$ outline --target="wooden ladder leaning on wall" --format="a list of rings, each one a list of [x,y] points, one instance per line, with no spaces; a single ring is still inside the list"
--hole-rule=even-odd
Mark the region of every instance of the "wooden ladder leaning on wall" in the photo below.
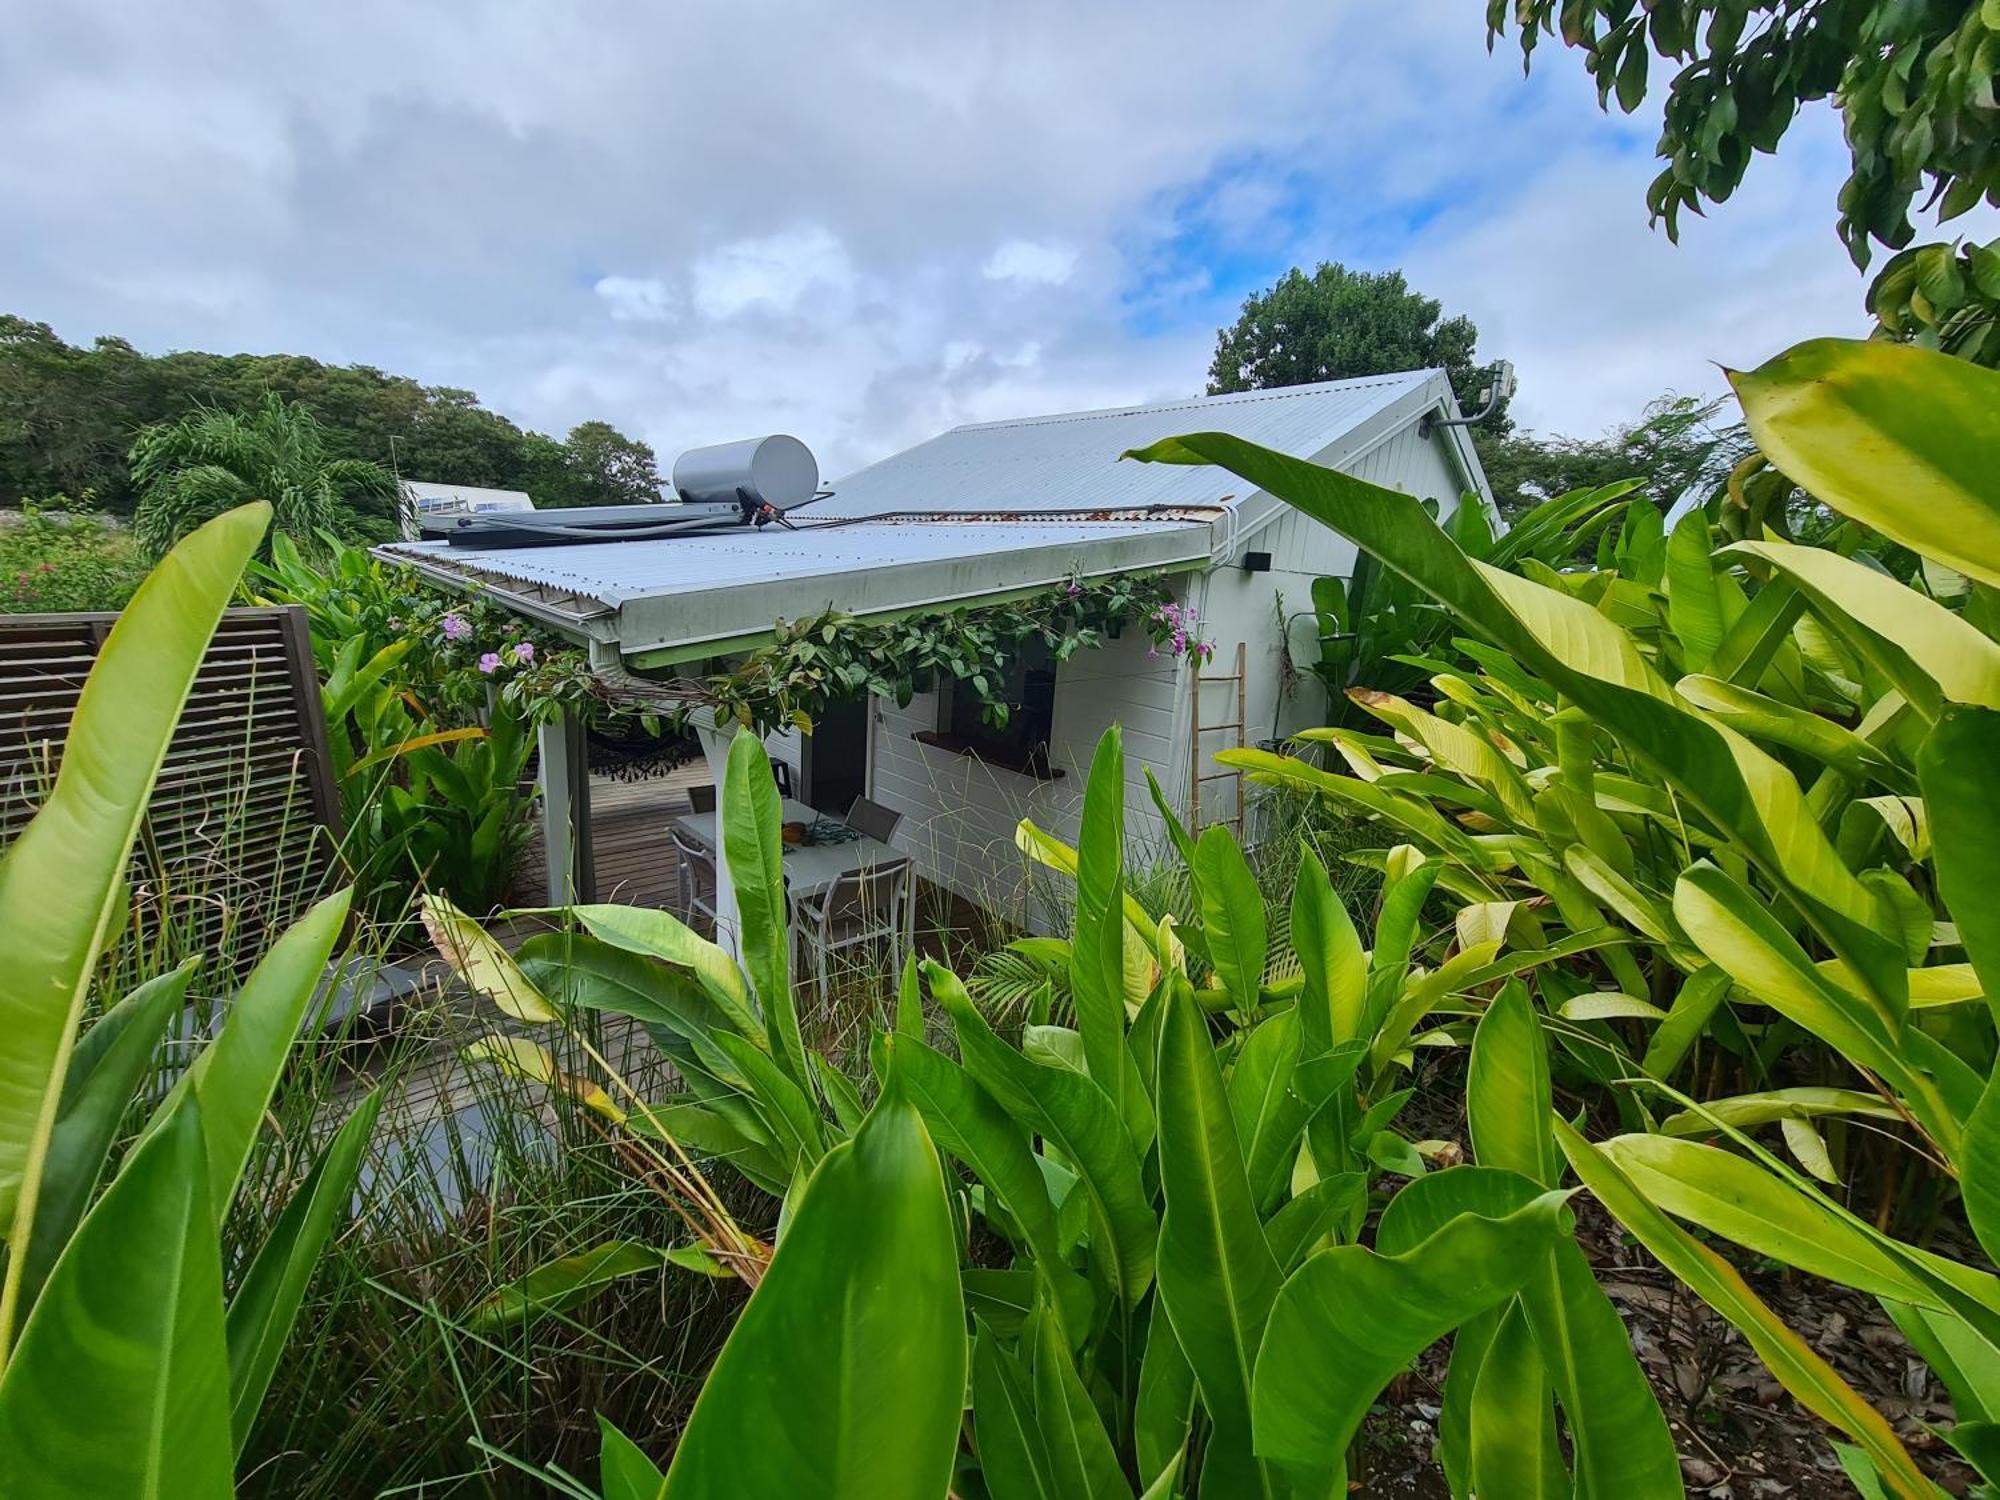
[[[1233,674],[1203,674],[1198,665],[1194,672],[1192,692],[1189,832],[1198,838],[1203,828],[1202,789],[1207,782],[1232,781],[1235,785],[1233,814],[1212,821],[1233,823],[1239,843],[1243,840],[1245,804],[1243,772],[1236,770],[1204,770],[1204,760],[1216,750],[1233,746],[1216,744],[1204,738],[1213,734],[1234,733],[1233,748],[1242,749],[1246,746],[1247,697],[1246,644],[1241,642],[1236,645]],[[1203,688],[1234,683],[1234,720],[1216,723],[1203,723]]]

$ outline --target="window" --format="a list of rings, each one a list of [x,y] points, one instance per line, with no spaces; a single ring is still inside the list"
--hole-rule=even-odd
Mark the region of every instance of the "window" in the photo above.
[[[1023,774],[1048,779],[1062,775],[1048,764],[1048,747],[1052,732],[1057,667],[1046,645],[1037,639],[1024,644],[1008,668],[1002,692],[1010,710],[1005,726],[993,726],[982,717],[982,699],[966,683],[949,682],[941,686],[937,732],[917,736],[925,743],[975,757]]]

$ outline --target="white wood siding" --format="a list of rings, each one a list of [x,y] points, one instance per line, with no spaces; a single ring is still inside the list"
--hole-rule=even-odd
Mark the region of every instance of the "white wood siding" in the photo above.
[[[1050,759],[1065,777],[1045,783],[917,742],[912,734],[937,728],[937,695],[920,693],[905,709],[877,700],[869,795],[904,814],[894,842],[911,855],[925,877],[1034,927],[1046,924],[1024,901],[1023,860],[1014,846],[1014,827],[1024,816],[1072,844],[1077,835],[1084,781],[1098,737],[1114,721],[1125,726],[1127,827],[1134,841],[1162,838],[1143,773],[1150,764],[1177,808],[1189,806],[1193,689],[1191,669],[1150,655],[1146,633],[1130,627],[1119,641],[1075,655],[1059,671]],[[1205,675],[1232,673],[1237,642],[1246,645],[1246,728],[1242,739],[1250,745],[1324,721],[1325,694],[1308,670],[1316,648],[1309,615],[1311,582],[1323,574],[1350,575],[1355,549],[1331,530],[1287,507],[1238,541],[1238,550],[1270,551],[1272,571],[1249,575],[1236,562],[1193,577],[1185,587],[1217,652]],[[1420,440],[1414,419],[1353,460],[1347,471],[1381,485],[1440,502],[1440,515],[1450,514],[1464,483],[1443,448],[1446,434]],[[1217,683],[1203,688],[1201,723],[1221,724],[1236,718],[1234,685]],[[1225,820],[1234,814],[1232,783],[1208,782],[1203,789],[1203,823]],[[1203,736],[1203,772],[1215,772],[1212,753],[1237,741],[1231,732]],[[1295,666],[1286,672],[1279,615],[1281,597]]]
[[[1015,827],[1024,816],[1068,843],[1077,839],[1084,785],[1098,740],[1111,723],[1122,724],[1127,770],[1127,832],[1140,841],[1160,834],[1145,783],[1144,768],[1149,763],[1169,786],[1175,764],[1186,761],[1185,731],[1177,715],[1179,671],[1166,657],[1152,657],[1146,632],[1130,625],[1120,639],[1074,655],[1058,669],[1049,761],[1065,775],[1054,781],[1037,780],[916,741],[913,734],[938,728],[937,694],[917,694],[906,708],[877,699],[870,796],[904,815],[893,842],[912,856],[923,876],[962,893],[987,908],[1040,927],[1040,914],[1024,908],[1023,858],[1014,846]]]

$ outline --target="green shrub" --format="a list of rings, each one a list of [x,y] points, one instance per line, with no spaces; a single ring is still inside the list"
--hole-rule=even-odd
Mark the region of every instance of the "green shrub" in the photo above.
[[[0,513],[0,613],[35,613],[121,610],[145,576],[147,566],[130,532],[68,497],[59,495],[40,501],[25,501],[17,518]]]

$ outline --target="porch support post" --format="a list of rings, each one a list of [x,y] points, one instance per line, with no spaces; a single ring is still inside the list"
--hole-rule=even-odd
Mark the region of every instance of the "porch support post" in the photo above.
[[[716,889],[714,902],[717,918],[714,942],[733,957],[740,957],[740,916],[728,862],[723,846],[723,833],[726,810],[724,790],[729,749],[735,734],[735,725],[716,725],[712,709],[704,709],[692,716],[715,791],[717,815],[717,846],[715,852]]]
[[[548,905],[561,906],[594,899],[594,875],[590,831],[588,759],[581,720],[566,708],[537,729],[542,828],[546,865],[546,892]]]

